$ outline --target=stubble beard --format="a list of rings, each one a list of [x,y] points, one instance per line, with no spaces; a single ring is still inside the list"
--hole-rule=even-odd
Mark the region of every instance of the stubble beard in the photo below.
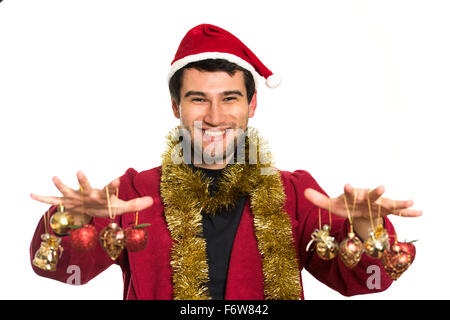
[[[194,124],[194,128],[188,128],[182,124],[184,140],[190,141],[191,160],[193,159],[193,164],[228,164],[233,159],[235,154],[239,154],[238,150],[244,146],[246,133],[246,129],[233,124],[232,129],[227,129],[226,132],[225,139],[210,142],[207,146],[203,147],[202,135],[198,129],[201,128],[201,123],[199,126]],[[190,137],[185,137],[187,133]]]

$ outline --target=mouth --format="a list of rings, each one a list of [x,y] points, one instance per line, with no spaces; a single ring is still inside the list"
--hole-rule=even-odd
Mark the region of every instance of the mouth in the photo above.
[[[223,140],[227,137],[227,133],[231,133],[232,128],[227,128],[225,129],[219,129],[221,130],[215,129],[202,129],[201,131],[202,137],[202,141],[210,142]]]

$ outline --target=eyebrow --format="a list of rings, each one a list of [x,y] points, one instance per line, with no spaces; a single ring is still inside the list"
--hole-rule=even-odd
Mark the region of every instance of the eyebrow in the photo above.
[[[235,90],[231,91],[227,91],[223,92],[223,95],[227,96],[228,95],[236,95],[243,96],[242,92],[238,90]]]
[[[186,98],[194,95],[206,97],[206,95],[204,92],[198,91],[191,91],[193,90],[186,92],[184,96]],[[222,95],[228,96],[229,95],[236,95],[243,96],[242,92],[238,90],[233,90],[229,91],[226,91],[222,92]]]
[[[207,95],[203,92],[199,91],[189,91],[185,93],[184,97],[186,98],[193,95],[197,95],[205,97]]]

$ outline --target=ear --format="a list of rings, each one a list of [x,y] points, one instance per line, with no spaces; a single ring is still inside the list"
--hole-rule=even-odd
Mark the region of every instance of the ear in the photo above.
[[[249,116],[247,117],[252,118],[254,116],[255,110],[257,106],[257,93],[256,88],[253,96],[250,102],[249,107]]]
[[[179,119],[180,119],[180,116],[179,107],[178,105],[172,96],[171,99],[171,103],[173,112],[175,117]]]

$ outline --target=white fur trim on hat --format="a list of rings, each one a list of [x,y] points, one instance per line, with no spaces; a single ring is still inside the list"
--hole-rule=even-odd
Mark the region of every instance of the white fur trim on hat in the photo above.
[[[281,76],[278,74],[273,74],[267,78],[265,84],[266,82],[266,86],[270,88],[275,88],[279,86],[281,82]]]
[[[258,86],[258,74],[254,68],[248,62],[237,56],[232,54],[219,52],[204,52],[198,54],[190,55],[182,58],[176,61],[172,64],[168,74],[167,81],[169,82],[174,73],[185,66],[190,63],[207,59],[223,59],[235,63],[241,67],[251,72],[254,79],[256,89]]]

